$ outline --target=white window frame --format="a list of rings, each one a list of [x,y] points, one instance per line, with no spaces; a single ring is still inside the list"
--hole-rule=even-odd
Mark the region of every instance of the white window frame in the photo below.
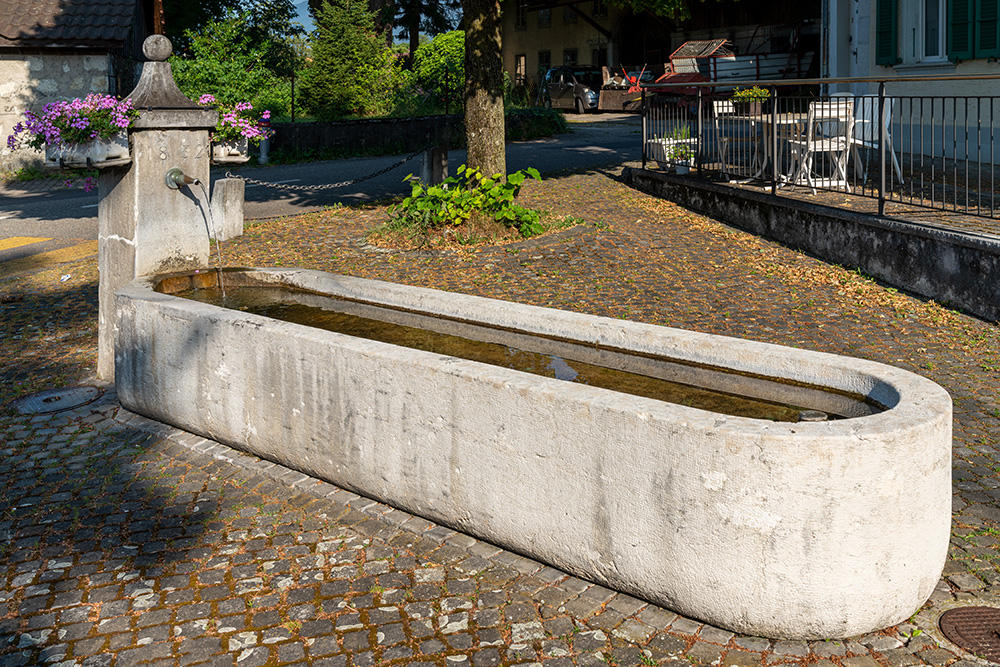
[[[947,31],[948,27],[947,4],[948,0],[938,0],[938,34],[937,55],[927,55],[926,40],[926,0],[900,0],[900,49],[901,61],[904,66],[939,65],[948,63],[947,48]]]

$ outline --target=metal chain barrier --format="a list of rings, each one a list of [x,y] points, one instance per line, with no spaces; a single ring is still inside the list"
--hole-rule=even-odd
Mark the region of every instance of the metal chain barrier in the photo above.
[[[372,174],[351,180],[328,184],[316,185],[294,185],[273,183],[233,174],[227,170],[226,178],[238,178],[243,180],[247,183],[268,187],[287,190],[301,191],[324,190],[340,188],[352,185],[378,177],[400,166],[416,157],[437,144],[433,143],[425,146],[395,163]]]

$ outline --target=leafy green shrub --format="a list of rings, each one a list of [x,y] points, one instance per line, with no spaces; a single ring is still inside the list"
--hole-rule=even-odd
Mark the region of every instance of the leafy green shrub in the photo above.
[[[204,92],[212,92],[221,104],[231,106],[241,102],[250,102],[255,109],[281,112],[290,109],[290,82],[284,80],[267,67],[270,52],[275,48],[273,44],[256,42],[250,36],[247,13],[229,12],[222,18],[210,21],[197,33],[189,32],[190,47],[186,53],[171,56],[169,60],[174,78],[180,90],[193,100]]]
[[[465,32],[459,30],[437,35],[431,42],[421,45],[415,52],[413,65],[414,83],[427,94],[429,94],[433,102],[454,112],[460,112],[463,105],[465,76],[464,66],[465,50]]]
[[[508,72],[504,71],[503,76],[504,104],[506,110],[519,109],[533,107],[537,93],[537,87],[533,79],[529,79],[524,83],[519,83],[515,84]]]
[[[527,107],[529,108],[510,109],[505,112],[506,141],[527,140],[570,132],[563,113],[553,109],[540,107]]]
[[[464,164],[457,169],[457,176],[446,179],[441,184],[427,186],[411,175],[406,178],[412,183],[412,195],[391,209],[394,228],[413,227],[425,231],[449,225],[462,225],[478,212],[507,227],[515,228],[524,238],[543,232],[537,211],[516,204],[515,200],[526,178],[542,179],[537,170],[532,168],[516,172],[505,179],[499,174],[486,178],[477,169],[467,169]]]

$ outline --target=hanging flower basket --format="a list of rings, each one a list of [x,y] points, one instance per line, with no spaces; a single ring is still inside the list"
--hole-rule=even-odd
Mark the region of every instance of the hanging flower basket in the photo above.
[[[213,105],[219,110],[219,119],[212,135],[212,162],[216,164],[227,164],[242,163],[249,160],[248,147],[250,143],[257,144],[274,133],[269,126],[270,112],[265,110],[258,118],[249,102],[241,102],[231,106],[219,103],[212,94],[203,94],[196,100],[201,106]]]
[[[107,138],[98,138],[83,144],[73,144],[45,145],[45,166],[52,168],[80,167],[85,168],[99,168],[124,165],[131,162],[128,136],[124,131]]]
[[[249,155],[248,151],[249,141],[245,136],[234,139],[215,141],[212,142],[212,162],[216,164],[231,164],[244,163],[249,160]]]
[[[57,168],[68,167],[104,167],[125,165],[131,161],[127,131],[139,115],[129,99],[119,101],[113,96],[92,94],[83,99],[78,98],[71,101],[58,101],[45,105],[41,113],[25,110],[23,121],[16,124],[7,140],[8,147],[13,150],[26,145],[46,152],[45,166]]]

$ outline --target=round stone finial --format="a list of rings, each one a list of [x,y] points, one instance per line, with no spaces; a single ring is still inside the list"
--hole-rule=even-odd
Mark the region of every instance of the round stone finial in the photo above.
[[[172,54],[172,45],[170,41],[166,36],[158,34],[153,34],[146,38],[143,44],[143,53],[148,61],[161,62],[166,60]]]

